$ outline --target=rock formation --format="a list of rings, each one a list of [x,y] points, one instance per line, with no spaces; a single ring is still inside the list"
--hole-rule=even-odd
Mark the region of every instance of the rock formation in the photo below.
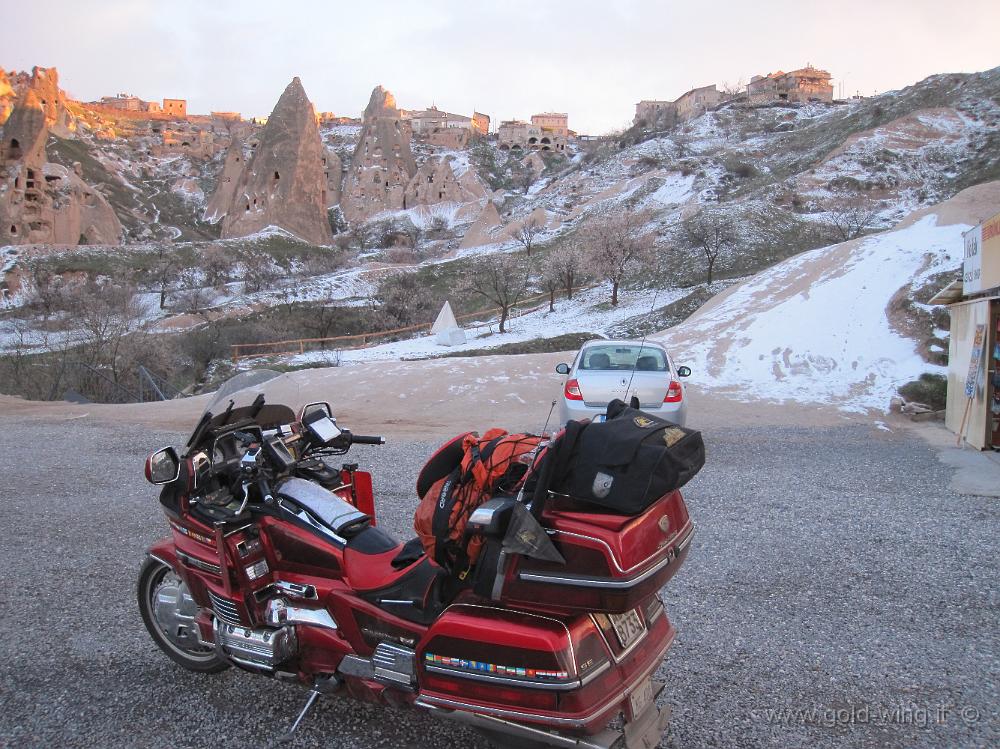
[[[462,249],[491,243],[497,240],[497,235],[501,232],[503,225],[499,212],[492,200],[488,200],[476,221],[472,225],[465,234],[460,245]]]
[[[327,185],[327,207],[332,208],[340,203],[343,178],[343,170],[342,161],[338,155],[331,149],[327,148],[324,166]]]
[[[48,133],[46,108],[33,85],[22,94],[5,126],[0,155],[0,242],[7,244],[45,243],[75,245],[80,243],[97,244],[119,244],[123,228],[113,210],[101,194],[81,180],[78,163],[72,171],[58,164],[48,163],[45,149]]]
[[[45,121],[48,128],[55,134],[65,138],[74,127],[71,115],[67,109],[65,95],[58,87],[58,73],[56,68],[43,68],[35,66],[32,70],[32,76],[29,87],[39,99],[45,114]]]
[[[3,139],[0,148],[0,164],[21,162],[30,167],[40,167],[46,160],[45,146],[48,136],[45,113],[41,103],[34,91],[29,88],[20,98],[4,127]]]
[[[403,209],[405,191],[417,169],[410,147],[411,133],[409,123],[403,120],[392,94],[379,86],[374,89],[364,114],[361,134],[352,158],[349,172],[345,180],[341,202],[345,218],[352,223],[365,220],[382,211]]]
[[[285,89],[259,136],[259,144],[244,167],[234,188],[222,226],[222,238],[241,237],[260,231],[271,225],[282,228],[306,241],[317,244],[328,244],[333,241],[327,213],[328,193],[324,162],[327,153],[320,138],[313,108],[297,76]]]
[[[0,67],[0,127],[6,122],[14,106],[15,93],[8,77],[4,70]]]
[[[464,203],[482,198],[486,193],[485,188],[470,170],[463,173],[461,178],[456,177],[448,158],[434,157],[425,162],[416,172],[408,184],[404,193],[402,208],[408,208],[445,202]]]
[[[242,174],[245,164],[244,146],[242,138],[234,137],[227,151],[224,166],[214,191],[206,206],[203,219],[213,224],[225,216],[233,200],[233,195]]]

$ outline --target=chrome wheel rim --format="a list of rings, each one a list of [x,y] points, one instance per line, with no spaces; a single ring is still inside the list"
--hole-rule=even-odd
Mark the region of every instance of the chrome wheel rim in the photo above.
[[[190,659],[207,662],[216,659],[214,647],[204,645],[200,642],[198,628],[195,620],[199,607],[192,597],[186,584],[171,569],[164,567],[162,572],[153,576],[148,591],[147,603],[157,629],[162,636],[163,643],[178,654]]]

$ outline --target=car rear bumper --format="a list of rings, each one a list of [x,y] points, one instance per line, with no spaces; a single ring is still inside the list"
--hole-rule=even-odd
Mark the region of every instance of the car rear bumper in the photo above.
[[[608,404],[598,405],[589,405],[581,401],[569,401],[564,397],[561,402],[560,411],[560,423],[565,424],[568,420],[592,419],[597,416],[606,414]],[[687,404],[685,399],[677,403],[663,403],[659,408],[641,407],[642,411],[682,426],[686,426]]]

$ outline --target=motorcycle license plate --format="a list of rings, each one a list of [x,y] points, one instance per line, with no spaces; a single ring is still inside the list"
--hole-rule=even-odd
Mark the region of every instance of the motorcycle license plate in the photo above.
[[[640,716],[653,700],[654,694],[652,677],[646,677],[629,695],[629,704],[631,715],[633,720]]]
[[[623,648],[627,648],[641,637],[647,631],[644,623],[635,609],[634,609],[622,614],[608,614],[608,615],[620,644]]]

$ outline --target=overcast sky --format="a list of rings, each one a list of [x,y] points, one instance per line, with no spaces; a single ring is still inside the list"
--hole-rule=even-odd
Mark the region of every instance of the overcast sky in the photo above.
[[[88,100],[125,91],[146,99],[187,98],[190,113],[235,109],[245,116],[267,115],[290,78],[299,76],[317,110],[357,117],[377,83],[394,92],[401,107],[421,108],[431,104],[456,113],[486,112],[494,119],[526,118],[540,111],[568,111],[571,127],[583,133],[600,133],[629,123],[639,99],[673,99],[694,86],[748,81],[751,75],[812,64],[833,74],[836,94],[871,93],[904,87],[934,73],[979,71],[1000,65],[1000,0],[797,0],[687,0],[464,1],[328,0],[167,0],[0,0],[0,68],[27,69],[34,65],[58,67],[61,85],[76,98]]]

